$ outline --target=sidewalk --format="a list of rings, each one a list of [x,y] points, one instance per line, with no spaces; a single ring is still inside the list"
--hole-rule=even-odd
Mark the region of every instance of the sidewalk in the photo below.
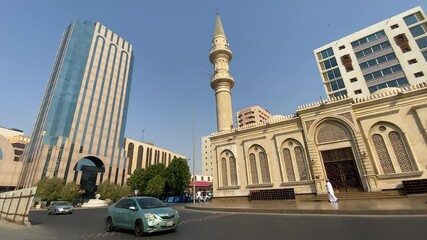
[[[420,195],[418,196],[412,196],[405,198],[372,199],[354,200],[340,200],[336,203],[330,203],[326,201],[314,202],[316,201],[304,201],[290,200],[239,202],[220,202],[214,201],[205,203],[203,202],[194,204],[192,203],[186,205],[185,208],[190,209],[206,211],[241,212],[264,213],[306,214],[325,214],[358,215],[427,215],[427,195]]]

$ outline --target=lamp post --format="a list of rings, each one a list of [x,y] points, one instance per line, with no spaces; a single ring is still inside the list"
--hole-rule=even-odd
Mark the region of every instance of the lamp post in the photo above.
[[[192,127],[192,134],[193,152],[193,157],[192,155],[193,161],[193,167],[192,171],[193,179],[193,205],[195,205],[195,104],[193,101],[193,106]]]

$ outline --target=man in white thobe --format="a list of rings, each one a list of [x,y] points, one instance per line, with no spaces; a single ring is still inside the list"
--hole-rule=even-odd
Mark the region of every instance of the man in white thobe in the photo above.
[[[337,202],[338,200],[335,195],[334,192],[334,190],[331,183],[330,183],[329,179],[326,179],[326,184],[327,190],[329,201],[330,202]]]

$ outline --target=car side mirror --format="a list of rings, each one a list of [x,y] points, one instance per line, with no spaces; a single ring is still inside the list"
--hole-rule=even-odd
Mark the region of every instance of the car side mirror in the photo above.
[[[130,206],[129,209],[130,210],[136,211],[137,210],[135,206]]]

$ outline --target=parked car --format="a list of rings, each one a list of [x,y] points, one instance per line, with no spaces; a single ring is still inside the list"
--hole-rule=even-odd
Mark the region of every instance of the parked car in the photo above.
[[[136,236],[140,236],[146,233],[174,230],[180,226],[180,216],[178,212],[157,198],[151,197],[130,197],[128,198],[123,198],[111,206],[106,210],[105,221],[107,232],[112,231],[116,228],[130,229],[133,230]]]
[[[72,214],[74,209],[71,203],[70,203],[66,201],[52,201],[48,208],[48,214],[61,214],[65,213]]]

